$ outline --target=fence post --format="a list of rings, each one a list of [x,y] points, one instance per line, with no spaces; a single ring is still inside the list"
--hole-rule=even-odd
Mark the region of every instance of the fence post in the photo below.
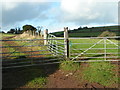
[[[107,46],[106,48],[106,39],[108,38],[104,38],[104,60],[108,59],[105,57],[107,57],[106,52],[107,54],[106,50]]]
[[[45,41],[44,39],[44,45],[47,45],[47,41],[48,29],[45,29],[44,32],[44,37]]]
[[[64,27],[64,41],[65,47],[64,45],[65,51],[65,58],[68,59],[69,59],[69,45],[68,32],[68,27]]]

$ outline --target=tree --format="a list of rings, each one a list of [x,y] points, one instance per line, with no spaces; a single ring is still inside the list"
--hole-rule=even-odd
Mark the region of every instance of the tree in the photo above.
[[[38,34],[40,37],[41,29],[44,27],[41,26],[37,26],[38,30],[37,28]]]
[[[82,28],[81,25],[78,29],[79,30],[83,29]]]
[[[4,31],[0,31],[0,33],[6,33]]]
[[[15,34],[15,29],[9,29],[11,30],[6,33],[9,33]]]
[[[84,29],[88,29],[88,27],[86,26],[84,27],[82,28]]]
[[[20,30],[20,27],[16,27],[15,30],[15,34],[22,34],[22,30]]]
[[[31,25],[24,25],[23,28],[23,32],[28,31],[28,32],[32,32],[32,35],[34,35],[37,29],[33,26]]]

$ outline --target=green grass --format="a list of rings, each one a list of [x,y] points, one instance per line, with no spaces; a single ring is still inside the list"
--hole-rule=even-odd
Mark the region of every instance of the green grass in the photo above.
[[[22,77],[26,80],[24,81],[27,81],[25,85],[23,85],[27,88],[43,88],[46,82],[47,82],[46,75],[44,74],[42,69],[40,68],[34,67],[30,67],[32,68],[26,68],[20,73],[23,73]]]
[[[79,54],[83,52],[92,46],[96,43],[102,39],[71,39],[69,40],[70,44],[69,43],[70,47],[70,55],[71,53],[70,57],[75,57],[78,55],[73,55],[71,54],[78,53]],[[82,55],[78,56],[83,58],[84,57],[103,57],[103,58],[93,58],[95,59],[88,58],[91,60],[104,60],[104,56],[105,49],[104,48],[105,48],[104,45],[104,40],[103,40],[98,44],[97,44],[93,47],[87,51]],[[118,48],[118,47],[113,44],[112,44],[108,41],[106,41],[106,48]],[[107,53],[118,53],[118,49],[107,49],[106,52]],[[112,39],[110,39],[110,40],[118,45],[118,40]],[[116,54],[108,54],[107,56],[109,57],[110,55],[110,57],[115,56],[119,56]],[[64,43],[64,41],[62,40],[60,40],[58,41]],[[58,47],[59,50],[57,51],[62,52],[60,47],[59,49]],[[107,58],[107,60],[114,59],[112,58]],[[60,46],[64,48],[64,45],[58,45]],[[96,53],[94,54],[85,54],[87,53]],[[96,48],[102,48],[104,49],[94,49]],[[82,49],[80,50],[72,50],[74,49]],[[73,44],[75,43],[82,43],[80,44]],[[102,54],[97,54],[99,53],[104,53]],[[84,43],[88,43],[89,44],[84,44]]]
[[[118,78],[115,74],[115,72],[113,72],[113,68],[114,68],[116,67],[108,62],[95,62],[93,63],[88,64],[90,65],[90,66],[86,68],[83,72],[83,78],[89,81],[89,82],[93,82],[94,83],[95,82],[105,86],[107,86],[111,85],[115,83],[118,83]]]
[[[9,37],[17,35],[15,34],[0,34],[1,35],[1,39],[5,37]]]
[[[32,88],[43,88],[45,84],[47,81],[46,76],[45,78],[46,74],[45,76],[44,73],[42,69],[36,68],[29,68],[31,69],[27,68],[28,69],[24,70],[24,74],[25,72],[24,77],[27,77],[25,78],[29,80],[25,85],[25,87]],[[33,74],[33,72],[34,72],[34,73]],[[31,80],[30,81],[30,79],[31,79]]]
[[[26,86],[32,88],[42,88],[46,82],[46,78],[42,77],[37,77],[39,78],[34,78],[36,79],[29,81],[31,82],[28,82]]]
[[[25,47],[23,46],[34,45],[44,45],[43,42],[38,40],[39,41],[23,41],[19,42],[21,41],[16,41],[17,45],[18,43],[19,45]],[[34,46],[32,47],[27,47],[29,51],[34,51],[43,50],[47,50],[47,46]],[[39,51],[39,54],[51,53],[49,51]],[[50,55],[43,55],[46,56],[52,56]]]
[[[71,39],[70,41],[71,43],[70,48],[70,52],[71,54],[78,53],[79,53],[79,54],[83,52],[89,48],[100,40],[102,39]],[[79,57],[96,57],[96,56],[100,57],[101,55],[104,56],[104,53],[103,55],[101,54],[96,54],[99,53],[103,53],[106,51],[103,49],[94,49],[97,48],[104,48],[104,40],[102,41],[98,44],[93,47],[87,51],[81,56]],[[106,41],[107,45],[106,43],[106,47],[109,48],[119,48],[113,44],[107,44],[110,43],[111,42]],[[109,53],[118,53],[118,49],[107,49],[106,52]],[[113,42],[118,44],[118,41],[116,40],[110,40]],[[117,54],[109,54],[111,55],[106,55],[109,56],[117,56]],[[81,50],[71,50],[73,49],[83,49]],[[73,57],[78,56],[76,55],[70,55]],[[85,54],[87,53],[96,53],[94,54]],[[75,43],[82,43],[80,44],[73,44]],[[82,44],[84,43],[89,43],[87,44]],[[100,61],[100,58],[99,59]]]
[[[27,54],[23,53],[20,52],[14,48],[8,47],[7,49],[7,53],[8,52],[11,54],[8,54],[8,58],[10,56],[17,56],[15,57],[10,57],[10,59],[14,59],[19,57],[20,56],[25,56]],[[2,42],[2,45],[5,46],[12,46],[8,44],[7,44],[4,42]],[[6,52],[2,51],[5,53],[6,53]],[[13,54],[13,52],[14,52],[14,53]],[[3,55],[4,57],[4,54]]]
[[[62,61],[60,65],[60,69],[67,71],[75,71],[79,68],[80,64],[78,63],[76,63],[72,61]]]
[[[68,30],[70,38],[71,37],[92,37],[90,36],[95,37],[97,37],[104,32],[107,31],[114,33],[118,36],[120,35],[118,26],[101,26],[103,27],[99,27],[85,28],[81,28],[80,30],[80,28],[72,30]],[[64,32],[62,31],[58,31],[60,32],[56,32],[50,33],[54,35],[55,35],[59,37],[63,37],[64,36]]]

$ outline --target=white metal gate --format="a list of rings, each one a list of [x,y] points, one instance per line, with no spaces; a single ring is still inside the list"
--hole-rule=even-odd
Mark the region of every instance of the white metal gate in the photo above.
[[[94,61],[118,61],[120,60],[119,58],[119,54],[118,49],[120,48],[118,44],[118,40],[116,40],[120,37],[91,37],[87,38],[69,38],[70,42],[70,56],[71,60],[76,60],[82,62],[87,61],[87,62],[91,61],[89,62]]]

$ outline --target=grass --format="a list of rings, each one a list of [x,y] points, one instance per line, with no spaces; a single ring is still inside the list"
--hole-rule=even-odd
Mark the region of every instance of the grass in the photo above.
[[[24,75],[22,76],[27,77],[25,78],[27,82],[28,81],[24,86],[28,88],[43,88],[45,84],[47,81],[47,80],[42,70],[43,69],[32,67],[34,68],[27,68],[23,71]],[[34,72],[34,73],[33,74],[33,72]]]
[[[119,27],[117,26],[106,26],[104,27],[103,25],[102,27],[98,27],[86,28],[80,28],[72,30],[68,30],[70,38],[71,37],[92,37],[90,36],[95,37],[96,37],[102,34],[103,32],[108,31],[112,33],[115,33],[118,37],[120,35],[119,31]],[[50,33],[57,36],[60,37],[64,36],[64,31],[61,31],[57,32]]]
[[[1,39],[7,37],[15,36],[15,34],[0,34],[1,35]]]
[[[16,41],[17,45],[18,43],[19,45],[25,47],[23,46],[32,45],[44,45],[42,41],[23,41],[19,42],[21,41]],[[47,47],[45,46],[34,46],[30,47],[27,47],[29,51],[34,51],[43,50],[47,50]],[[39,51],[39,54],[51,53],[49,51]],[[52,56],[50,55],[43,55],[46,56]]]
[[[70,42],[69,46],[70,44],[70,55],[71,53],[70,57],[76,57],[78,53],[80,56],[78,57],[82,58],[87,57],[101,57],[99,58],[92,58],[94,59],[90,58],[88,59],[93,60],[104,60],[104,55],[105,51],[104,47],[105,49],[104,44],[104,40],[103,40],[98,44],[95,45],[95,46],[88,50],[87,49],[94,45],[96,43],[102,39],[70,39],[69,43]],[[118,48],[118,47],[106,40],[106,48]],[[118,49],[106,49],[106,53],[118,53]],[[110,39],[111,41],[117,44],[118,44],[118,40],[112,39]],[[116,54],[107,54],[108,57],[111,56],[109,57],[115,56],[119,56]],[[85,51],[86,49],[87,51],[85,53],[81,55],[79,54]],[[114,59],[116,58],[106,58],[108,59],[106,60]],[[60,46],[64,48],[64,45],[62,45]],[[95,49],[97,48],[104,48],[102,49]],[[80,49],[78,50],[73,50],[75,49]],[[97,54],[99,53],[104,53],[102,54]],[[90,54],[90,53],[94,53],[95,54]],[[62,39],[61,42],[63,42]],[[78,44],[78,43],[82,43],[80,44]],[[76,55],[73,54],[77,53],[76,54]],[[77,43],[76,45],[75,43],[76,43]]]
[[[76,63],[72,61],[62,61],[60,65],[60,69],[67,71],[75,71],[79,68],[80,64],[78,63]]]
[[[20,56],[25,56],[27,54],[23,53],[20,52],[14,48],[8,47],[7,49],[7,53],[8,51],[9,53],[8,57],[11,56],[17,56],[15,57],[10,57],[12,59],[16,58]],[[8,44],[7,44],[4,42],[2,42],[2,45],[5,46],[12,46]],[[6,52],[2,51],[5,53],[6,53]],[[14,52],[14,53],[13,54],[13,52]],[[3,55],[4,57],[4,54]]]
[[[104,40],[100,42],[100,43],[95,45],[95,46],[88,50],[87,49],[89,48],[100,40],[102,39],[71,39],[70,42],[71,42],[70,51],[71,54],[78,53],[79,54],[85,51],[86,49],[87,51],[80,57],[96,57],[97,56],[98,57],[99,56],[100,57],[101,55],[104,56],[105,49],[94,49],[97,48],[104,48]],[[106,41],[107,44],[106,45],[107,48],[119,48],[113,44],[110,44],[110,42]],[[109,53],[118,53],[118,49],[107,49],[106,52]],[[116,40],[110,40],[113,42],[118,44],[118,41]],[[106,55],[109,56],[110,56],[113,55],[111,56],[117,56],[117,54],[111,54],[112,55]],[[73,57],[78,56],[76,55],[70,55]],[[94,54],[85,54],[87,53],[96,53]],[[80,50],[72,50],[74,49],[82,49]],[[80,44],[73,44],[75,43],[82,43]],[[99,53],[103,53],[103,55],[101,54],[97,54]],[[89,44],[84,44],[84,43],[88,43]],[[97,59],[99,58],[95,58]],[[100,60],[100,58],[98,59]]]
[[[111,85],[115,83],[118,83],[118,78],[115,74],[115,72],[113,72],[113,68],[114,68],[116,67],[108,62],[95,62],[93,63],[88,64],[90,65],[90,66],[86,68],[83,72],[83,77],[84,79],[89,81],[90,82],[94,83],[95,82],[105,86],[107,86]]]
[[[26,86],[32,88],[42,88],[46,82],[46,78],[42,77],[37,77],[39,78],[34,78],[36,79],[29,81],[31,82],[28,82]]]

